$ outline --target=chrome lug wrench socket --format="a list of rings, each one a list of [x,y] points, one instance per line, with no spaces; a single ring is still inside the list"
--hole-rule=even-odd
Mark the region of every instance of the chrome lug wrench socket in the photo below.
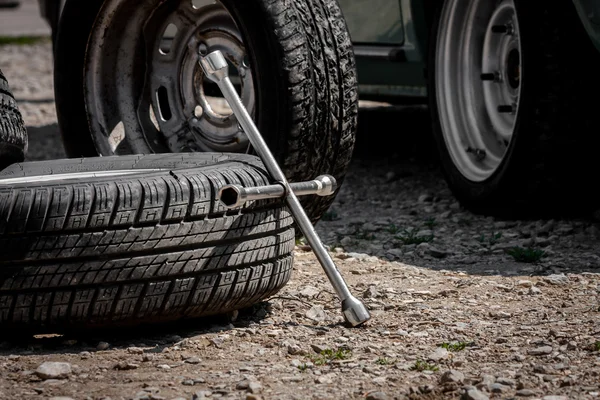
[[[315,254],[342,303],[342,312],[347,322],[353,326],[357,326],[370,319],[370,315],[366,307],[362,302],[352,295],[342,276],[320,239],[312,224],[278,164],[242,102],[229,78],[227,61],[221,52],[217,50],[205,55],[200,52],[199,57],[199,62],[206,76],[218,85],[243,130],[246,134],[254,149],[258,154],[272,178],[285,188],[286,202],[294,218]]]

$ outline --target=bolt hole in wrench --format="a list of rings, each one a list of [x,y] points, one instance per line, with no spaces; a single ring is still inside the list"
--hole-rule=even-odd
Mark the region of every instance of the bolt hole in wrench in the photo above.
[[[365,305],[355,297],[351,293],[341,274],[321,241],[317,233],[299,201],[295,189],[300,194],[317,194],[326,195],[335,192],[335,179],[329,176],[322,176],[313,181],[290,184],[272,154],[242,102],[229,78],[227,61],[221,52],[217,50],[205,55],[204,49],[199,49],[199,62],[206,76],[218,85],[243,130],[271,176],[278,184],[256,188],[244,188],[240,186],[229,185],[220,190],[221,200],[226,206],[232,208],[241,204],[246,200],[264,198],[285,197],[288,206],[294,218],[323,268],[332,285],[342,302],[342,312],[347,322],[353,326],[358,326],[370,319],[370,315]],[[322,185],[325,189],[319,190]],[[327,189],[328,184],[332,186]]]

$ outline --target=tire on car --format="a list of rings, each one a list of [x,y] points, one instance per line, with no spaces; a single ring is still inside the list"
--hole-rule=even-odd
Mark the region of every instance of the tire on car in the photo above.
[[[13,163],[23,161],[27,148],[27,134],[23,119],[17,105],[17,103],[11,91],[7,81],[0,69],[0,170]]]
[[[480,1],[441,0],[433,26],[428,63],[428,89],[435,138],[444,174],[451,189],[461,203],[472,211],[503,218],[528,217],[553,217],[587,212],[599,206],[600,195],[589,180],[598,171],[597,150],[600,146],[597,122],[600,60],[579,19],[573,3],[560,1],[532,2],[525,0]]]
[[[291,216],[281,200],[248,201],[241,209],[227,210],[216,199],[218,188],[226,184],[252,185],[269,183],[259,159],[248,155],[205,153],[178,154],[143,155],[62,160],[16,164],[0,172],[0,331],[9,332],[26,330],[59,332],[82,328],[130,326],[148,322],[155,323],[218,314],[250,306],[280,290],[290,279],[295,238]]]
[[[55,63],[55,88],[58,119],[69,157],[197,151],[249,152],[248,141],[215,85],[205,78],[198,62],[198,51],[222,50],[230,64],[230,72],[244,102],[288,178],[292,182],[313,179],[320,174],[332,174],[341,185],[351,158],[355,139],[358,105],[355,59],[351,40],[337,0],[221,0],[216,2],[205,0],[97,0],[83,1],[69,0],[64,7],[57,36]],[[336,197],[307,196],[300,200],[315,223]]]

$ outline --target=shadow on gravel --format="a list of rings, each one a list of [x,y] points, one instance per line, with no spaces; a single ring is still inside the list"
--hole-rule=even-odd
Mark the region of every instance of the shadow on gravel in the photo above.
[[[354,158],[350,170],[334,203],[317,226],[324,242],[339,253],[340,258],[356,258],[359,263],[378,263],[376,259],[399,262],[429,269],[459,271],[471,275],[484,275],[523,276],[589,272],[600,273],[600,224],[592,214],[579,219],[529,220],[497,220],[492,217],[476,215],[462,208],[449,190],[436,159],[427,107],[422,106],[362,109],[359,118],[359,131]]]
[[[215,333],[227,334],[232,328],[246,328],[257,327],[271,314],[271,304],[267,302],[260,302],[251,307],[240,310],[236,319],[232,321],[231,314],[214,316],[161,323],[145,324],[133,327],[108,329],[81,330],[62,334],[46,334],[26,335],[16,332],[12,335],[8,332],[0,332],[0,356],[17,355],[76,354],[85,351],[92,352],[104,349],[98,347],[98,343],[107,343],[111,349],[120,348],[137,347],[152,348],[146,349],[146,353],[160,353],[165,348],[189,339],[198,340],[204,335]],[[218,342],[210,344],[218,346]]]

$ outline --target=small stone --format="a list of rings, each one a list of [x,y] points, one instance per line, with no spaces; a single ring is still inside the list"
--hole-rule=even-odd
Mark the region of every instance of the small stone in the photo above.
[[[494,383],[490,385],[489,386],[489,390],[493,393],[502,393],[506,392],[510,390],[510,387],[506,385],[504,385],[500,383]]]
[[[191,357],[187,359],[183,362],[190,364],[197,364],[201,363],[201,362],[200,358],[196,357]]]
[[[205,391],[207,390],[203,391],[198,391],[193,394],[192,399],[193,400],[207,400],[211,395],[212,397],[212,392],[210,391]]]
[[[250,393],[257,394],[261,392],[262,390],[262,385],[258,382],[254,381],[250,381],[252,382],[249,382],[248,389],[247,389]]]
[[[107,350],[110,346],[110,344],[106,342],[99,342],[96,348],[96,349],[100,351]]]
[[[245,380],[238,382],[236,386],[236,390],[247,390],[249,386],[249,382],[248,380]]]
[[[428,355],[428,360],[437,362],[438,361],[445,359],[449,356],[449,351],[446,349],[441,347],[437,347],[435,351]]]
[[[472,386],[464,391],[461,397],[461,400],[489,400],[489,397],[485,394]]]
[[[130,347],[126,349],[129,354],[142,354],[144,353],[144,349],[137,347]]]
[[[495,311],[490,311],[489,313],[490,317],[498,319],[507,319],[512,317],[512,314],[503,311],[493,312]]]
[[[288,354],[293,355],[297,355],[302,353],[303,352],[301,347],[299,345],[295,344],[289,344],[287,347]]]
[[[322,384],[329,384],[333,383],[332,379],[328,376],[320,376],[315,379],[316,384],[317,383]]]
[[[484,385],[487,387],[492,384],[496,382],[496,378],[492,375],[486,374],[484,376],[483,374],[480,384]]]
[[[155,355],[154,354],[144,353],[143,358],[142,356],[142,361],[145,362],[149,362],[154,361],[155,357]]]
[[[74,400],[73,398],[64,396],[57,396],[49,398],[49,400]]]
[[[87,359],[91,357],[91,353],[87,351],[83,351],[79,353],[79,354],[82,360],[83,359]]]
[[[221,347],[225,341],[223,337],[219,336],[212,338],[209,340],[212,345],[218,348],[222,348]]]
[[[553,350],[551,346],[543,346],[533,349],[529,350],[528,353],[530,355],[539,356],[551,354]]]
[[[532,295],[540,295],[542,292],[538,287],[534,286],[529,288],[529,294]]]
[[[440,378],[440,383],[445,384],[449,383],[453,383],[462,384],[464,381],[465,377],[463,373],[459,371],[455,370],[449,370],[445,372],[444,372]]]
[[[500,383],[500,384],[512,387],[516,387],[516,381],[513,379],[509,378],[505,378],[499,377],[501,378],[496,379],[496,383]]]
[[[558,395],[550,395],[542,397],[542,400],[568,400],[570,399],[566,396]]]
[[[516,396],[525,397],[531,397],[536,396],[536,392],[534,390],[530,389],[521,389],[516,392]]]
[[[433,195],[428,193],[424,193],[426,194],[421,194],[418,198],[418,202],[421,203],[428,203],[433,201]]]
[[[187,386],[194,386],[194,384],[195,384],[193,380],[189,379],[182,381],[182,385]]]
[[[316,322],[321,322],[325,320],[326,318],[325,312],[323,306],[314,306],[306,312],[306,316],[307,318]]]
[[[517,286],[524,287],[528,288],[533,286],[533,285],[532,281],[526,280],[520,280],[517,282]]]
[[[315,353],[321,354],[323,352],[328,350],[329,349],[327,346],[318,344],[311,344],[311,347]]]
[[[125,362],[122,362],[115,365],[114,365],[113,369],[120,370],[131,370],[136,369],[140,366],[138,364]]]
[[[314,297],[320,293],[319,289],[313,286],[305,286],[304,288],[300,290],[299,294],[303,297],[309,298],[313,298]]]
[[[375,298],[379,296],[380,295],[375,286],[369,286],[365,291],[363,294],[363,298],[368,299]]]
[[[247,394],[246,396],[246,400],[261,400],[261,397],[257,395],[253,394]]]
[[[36,369],[35,374],[39,377],[43,379],[63,379],[68,377],[72,373],[72,369],[70,363],[60,362],[45,362]]]
[[[548,283],[554,285],[565,285],[569,283],[569,279],[566,275],[562,274],[555,274],[544,277],[543,276],[543,280]]]
[[[164,364],[159,364],[161,365],[157,365],[157,368],[163,370],[169,370],[172,368],[168,365]]]
[[[374,391],[376,392],[371,392],[367,394],[366,399],[367,400],[388,400],[389,398],[389,396],[384,392],[378,391]]]

